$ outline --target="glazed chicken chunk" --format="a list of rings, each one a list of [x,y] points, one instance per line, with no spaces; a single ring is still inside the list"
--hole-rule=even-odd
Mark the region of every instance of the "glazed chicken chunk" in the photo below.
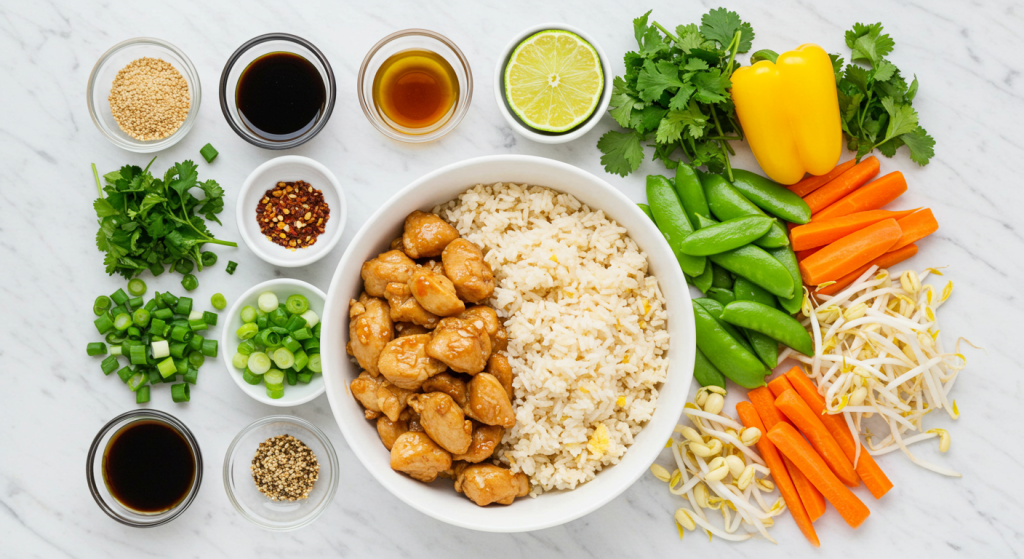
[[[447,245],[452,241],[459,238],[459,233],[449,224],[436,215],[414,210],[406,219],[402,239],[402,246],[406,254],[414,259],[440,256]]]
[[[351,299],[349,312],[350,318],[349,332],[350,340],[347,346],[348,353],[354,356],[361,367],[375,377],[378,375],[378,360],[382,350],[393,337],[393,330],[387,303],[383,300],[362,293],[358,301]]]
[[[361,269],[361,276],[364,282],[364,288],[367,294],[376,297],[385,297],[385,289],[390,282],[406,283],[417,267],[415,262],[399,250],[390,250],[364,263]]]
[[[441,392],[448,395],[461,407],[465,406],[468,402],[468,395],[466,382],[451,373],[443,372],[427,379],[420,388],[425,392]]]
[[[434,481],[440,473],[450,469],[452,464],[451,454],[442,448],[423,432],[409,431],[398,436],[391,449],[390,465],[394,470],[405,473],[417,480],[428,483]]]
[[[402,322],[394,324],[395,334],[395,338],[399,337],[422,334],[427,334],[431,331],[420,325]]]
[[[509,428],[515,426],[516,420],[510,399],[501,384],[493,375],[486,373],[480,373],[473,377],[468,386],[469,392],[469,402],[465,410],[467,416],[482,423]]]
[[[490,297],[494,290],[495,284],[493,275],[490,265],[485,262],[483,253],[477,245],[465,239],[460,238],[449,243],[442,253],[442,261],[445,275],[452,281],[459,297],[465,301],[475,303]]]
[[[472,464],[458,469],[455,484],[455,490],[461,492],[479,506],[485,506],[492,503],[510,505],[516,497],[525,497],[529,492],[529,479],[524,473],[517,473],[513,474],[510,470],[490,464]]]
[[[382,413],[392,421],[397,421],[401,413],[405,410],[410,396],[415,393],[411,390],[403,389],[383,379],[378,388],[377,395],[377,403]]]
[[[409,406],[420,415],[420,422],[426,434],[443,448],[451,453],[458,454],[467,452],[472,441],[473,423],[466,419],[463,411],[449,395],[439,392],[413,395],[409,400]]]
[[[468,308],[456,317],[471,321],[476,327],[486,332],[491,341],[492,353],[505,350],[507,347],[507,332],[493,308],[481,305],[476,305]]]
[[[378,391],[384,379],[375,378],[365,371],[362,371],[358,377],[350,383],[350,389],[353,395],[365,409],[364,414],[367,419],[374,419],[381,415],[381,409],[378,402]]]
[[[379,361],[380,372],[391,383],[400,388],[413,391],[417,391],[428,378],[445,370],[445,364],[427,355],[426,346],[431,339],[431,334],[419,334],[421,335],[404,336],[393,340],[387,344],[381,353]]]
[[[390,308],[390,317],[392,321],[401,322],[409,322],[427,328],[435,328],[439,320],[438,316],[425,310],[413,296],[409,284],[392,282],[385,287],[385,292]]]
[[[475,374],[484,370],[491,351],[490,340],[486,333],[475,325],[473,321],[457,318],[445,318],[440,321],[426,347],[426,354],[442,362],[454,371],[462,373]]]
[[[386,449],[391,450],[398,437],[409,430],[409,424],[408,419],[412,414],[407,408],[399,417],[397,421],[391,421],[387,416],[382,416],[377,419],[376,426],[379,436]]]
[[[494,352],[488,361],[486,372],[494,376],[502,386],[511,401],[514,397],[512,383],[515,376],[507,357],[504,353],[500,353]]]
[[[435,315],[444,317],[459,314],[465,310],[465,304],[459,299],[453,284],[448,278],[441,274],[432,271],[424,267],[420,267],[414,272],[409,281],[409,287],[415,300],[427,311]]]
[[[469,449],[464,453],[453,455],[453,460],[473,463],[477,463],[487,459],[492,455],[504,436],[504,427],[485,425],[478,422],[473,422],[474,426],[472,436],[472,440]]]

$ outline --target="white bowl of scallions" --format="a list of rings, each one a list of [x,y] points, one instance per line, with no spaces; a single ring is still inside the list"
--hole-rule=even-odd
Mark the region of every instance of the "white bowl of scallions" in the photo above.
[[[324,309],[325,293],[310,284],[296,279],[274,279],[254,286],[237,299],[227,316],[221,340],[221,353],[230,374],[238,386],[252,398],[267,405],[283,407],[301,405],[324,393],[325,386],[321,372],[319,342],[319,323]]]

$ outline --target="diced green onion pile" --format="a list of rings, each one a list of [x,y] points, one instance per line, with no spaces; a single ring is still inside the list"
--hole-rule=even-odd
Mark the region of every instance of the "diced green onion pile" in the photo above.
[[[242,325],[236,332],[240,342],[232,361],[234,367],[242,371],[242,380],[251,385],[264,384],[268,397],[275,399],[283,397],[286,383],[293,386],[300,382],[308,384],[316,374],[322,373],[320,353],[320,317],[310,309],[308,298],[298,294],[290,295],[283,304],[273,292],[266,292],[259,295],[256,307],[246,305],[240,312]]]
[[[214,339],[205,339],[200,333],[217,324],[218,315],[214,312],[193,309],[193,300],[188,297],[177,297],[172,294],[156,292],[148,302],[144,302],[142,295],[146,293],[146,285],[141,279],[135,278],[128,283],[128,294],[121,288],[110,296],[100,296],[95,300],[93,309],[97,317],[94,322],[99,334],[106,336],[104,342],[95,342],[87,344],[87,354],[91,356],[106,356],[99,366],[106,376],[116,371],[118,376],[136,396],[136,402],[140,404],[150,401],[151,386],[160,383],[171,384],[172,400],[177,403],[190,401],[189,384],[196,384],[199,369],[208,357],[217,357],[219,343]],[[128,365],[122,367],[121,357],[128,361]]]

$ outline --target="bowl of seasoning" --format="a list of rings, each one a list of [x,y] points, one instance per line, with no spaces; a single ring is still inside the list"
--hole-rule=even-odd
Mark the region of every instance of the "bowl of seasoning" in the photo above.
[[[242,45],[229,57],[221,75],[219,91],[221,110],[230,127],[241,137],[250,143],[262,148],[279,150],[292,148],[307,142],[319,133],[329,120],[335,103],[336,87],[334,74],[324,54],[310,42],[297,36],[283,33],[270,33],[253,38]]]
[[[244,242],[255,254],[268,263],[283,267],[300,267],[317,261],[331,251],[340,239],[346,223],[346,202],[343,190],[333,173],[323,165],[307,157],[290,155],[274,158],[262,164],[252,171],[243,184],[236,202],[236,223]]]
[[[360,67],[357,85],[360,105],[369,122],[387,137],[400,141],[416,143],[432,141],[445,135],[459,124],[467,112],[472,99],[473,87],[472,73],[468,61],[460,49],[447,37],[432,31],[421,29],[408,29],[388,35],[370,49]]]
[[[150,409],[138,409],[119,415],[105,425],[96,436],[88,452],[87,465],[87,480],[92,495],[102,510],[114,520],[133,527],[153,527],[168,523],[186,510],[195,498],[201,484],[203,464],[200,449],[193,435],[184,424],[170,414]]]
[[[140,37],[118,43],[102,55],[91,72],[87,88],[87,98],[90,115],[99,130],[114,144],[129,151],[144,153],[160,151],[175,144],[189,132],[198,116],[201,94],[199,75],[187,56],[174,45],[156,38]]]
[[[297,529],[312,523],[332,502],[339,484],[339,464],[333,445],[324,433],[310,422],[295,416],[277,415],[262,418],[245,427],[230,444],[226,453],[223,469],[224,486],[229,500],[240,514],[258,526],[271,531],[285,531]]]

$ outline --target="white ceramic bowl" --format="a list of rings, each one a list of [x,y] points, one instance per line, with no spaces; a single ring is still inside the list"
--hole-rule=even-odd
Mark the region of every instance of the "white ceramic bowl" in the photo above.
[[[322,356],[327,393],[333,412],[346,440],[366,468],[393,494],[418,510],[444,522],[471,529],[498,532],[528,531],[559,525],[590,513],[620,494],[647,471],[668,440],[682,412],[690,386],[695,353],[695,340],[692,310],[687,286],[673,253],[659,231],[633,201],[601,179],[565,163],[526,155],[498,155],[471,159],[455,163],[428,174],[401,190],[371,216],[350,244],[331,281],[322,324]],[[344,348],[348,340],[348,302],[363,290],[359,270],[362,263],[387,249],[390,241],[401,233],[405,216],[414,210],[430,211],[433,206],[452,199],[474,185],[501,181],[541,185],[572,194],[592,208],[598,208],[625,227],[650,259],[650,270],[658,277],[670,317],[668,326],[671,337],[669,373],[659,396],[657,411],[618,465],[604,469],[596,478],[572,491],[557,491],[517,501],[510,506],[479,507],[454,490],[450,479],[426,485],[390,469],[390,454],[380,442],[374,423],[364,419],[363,409],[349,393],[349,384],[359,373],[359,367],[350,360]]]
[[[499,111],[513,131],[528,139],[539,143],[554,144],[564,143],[577,139],[591,130],[608,110],[612,91],[611,81],[614,76],[610,61],[605,52],[592,36],[573,26],[560,23],[545,23],[528,28],[516,35],[504,48],[498,58],[494,73],[494,92]],[[603,71],[604,84],[601,99],[593,114],[583,123],[572,130],[562,133],[550,133],[538,131],[525,125],[511,110],[505,98],[504,75],[506,65],[514,49],[525,39],[538,32],[546,30],[563,30],[577,34],[589,43],[597,51]]]
[[[246,305],[257,307],[258,296],[266,291],[270,291],[276,294],[280,302],[284,302],[290,294],[299,294],[305,296],[309,301],[311,309],[323,318],[325,309],[325,294],[319,289],[304,281],[285,278],[271,280],[255,285],[244,293],[234,302],[227,315],[221,335],[220,352],[228,373],[242,391],[257,401],[271,406],[288,407],[300,405],[310,401],[322,394],[325,390],[324,375],[314,375],[310,383],[304,384],[300,382],[293,386],[286,383],[283,397],[279,399],[271,399],[266,393],[266,388],[264,384],[251,385],[242,380],[242,372],[232,365],[232,359],[240,342],[236,333],[242,322],[239,311]]]
[[[341,238],[347,218],[347,206],[343,190],[333,173],[323,165],[307,157],[289,155],[275,158],[265,162],[252,171],[243,184],[236,202],[236,221],[239,232],[249,249],[266,262],[281,267],[300,267],[316,262],[330,252]],[[257,205],[266,192],[280,182],[295,182],[300,180],[309,183],[313,188],[321,191],[330,211],[324,233],[319,236],[315,244],[294,251],[271,242],[261,231],[256,218]]]

